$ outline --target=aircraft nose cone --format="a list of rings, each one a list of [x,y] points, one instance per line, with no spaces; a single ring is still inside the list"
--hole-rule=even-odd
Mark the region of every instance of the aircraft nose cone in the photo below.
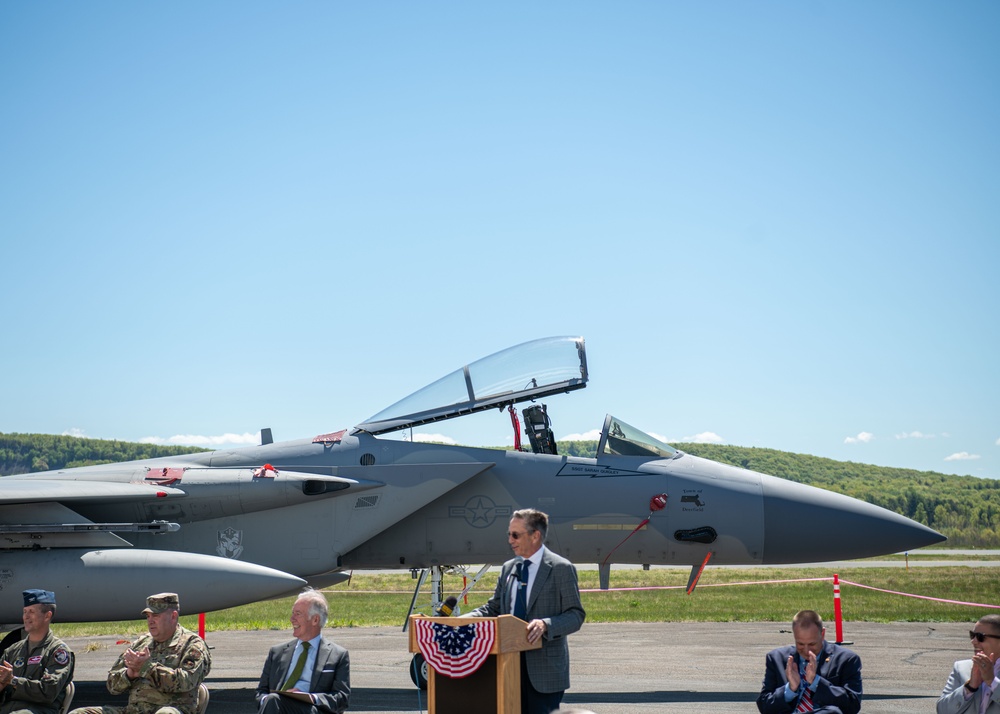
[[[762,563],[769,564],[804,562],[823,562],[832,560],[862,558],[910,550],[941,542],[947,538],[930,528],[886,509],[843,495],[764,475],[761,481],[766,528]]]

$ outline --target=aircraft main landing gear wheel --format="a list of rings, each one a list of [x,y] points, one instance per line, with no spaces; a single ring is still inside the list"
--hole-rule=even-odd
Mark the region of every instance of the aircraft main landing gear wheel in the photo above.
[[[23,628],[17,628],[6,635],[0,643],[0,654],[10,646],[24,638],[24,632]]]
[[[413,682],[419,689],[426,690],[428,686],[429,666],[426,662],[422,654],[418,652],[412,657],[410,668],[410,675]]]

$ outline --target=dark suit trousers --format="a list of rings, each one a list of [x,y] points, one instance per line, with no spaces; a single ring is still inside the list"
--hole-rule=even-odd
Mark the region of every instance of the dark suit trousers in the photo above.
[[[307,702],[303,702],[293,698],[275,693],[271,693],[262,698],[259,710],[259,714],[316,714],[317,708],[313,705]]]
[[[545,693],[538,692],[531,684],[523,652],[520,656],[521,684],[521,714],[549,714],[559,709],[565,692]]]

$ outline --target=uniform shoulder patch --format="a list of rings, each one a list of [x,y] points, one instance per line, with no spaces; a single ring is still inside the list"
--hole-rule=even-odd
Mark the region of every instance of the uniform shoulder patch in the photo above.
[[[70,658],[68,650],[66,648],[60,647],[54,653],[54,659],[56,663],[60,665],[64,665],[68,663]]]

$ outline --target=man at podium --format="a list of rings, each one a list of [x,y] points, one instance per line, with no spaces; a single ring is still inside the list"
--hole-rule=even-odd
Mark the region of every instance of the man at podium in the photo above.
[[[471,612],[470,616],[491,617],[510,613],[528,622],[528,640],[532,643],[542,638],[542,648],[521,652],[521,714],[549,714],[559,708],[565,691],[569,686],[569,655],[566,636],[579,630],[585,620],[585,612],[581,604],[576,569],[569,561],[543,546],[548,526],[548,515],[535,509],[523,509],[514,512],[507,535],[510,546],[516,557],[504,563],[494,594],[486,604]]]

